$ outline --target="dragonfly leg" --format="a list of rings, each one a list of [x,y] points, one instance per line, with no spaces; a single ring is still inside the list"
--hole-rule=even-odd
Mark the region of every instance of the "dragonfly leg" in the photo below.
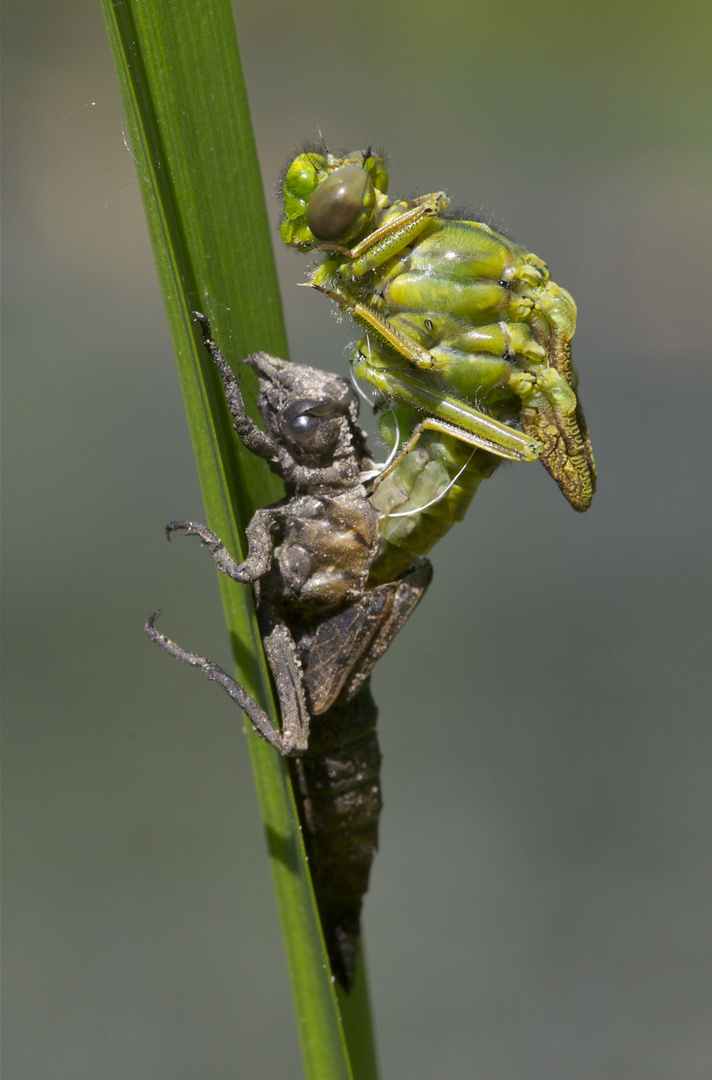
[[[155,628],[155,621],[160,612],[154,612],[147,622],[145,629],[149,638],[176,659],[200,669],[205,678],[218,684],[248,717],[256,732],[285,757],[302,754],[308,745],[309,717],[301,681],[301,672],[293,639],[286,625],[277,619],[272,629],[264,638],[264,647],[278,693],[282,723],[282,731],[275,727],[268,715],[239,683],[219,666],[205,657],[185,650]]]
[[[273,547],[269,525],[272,516],[269,511],[258,510],[249,523],[246,532],[248,543],[248,557],[241,564],[237,563],[219,537],[199,522],[187,521],[172,521],[165,527],[168,539],[173,531],[184,530],[186,534],[198,536],[204,545],[209,549],[218,570],[240,583],[253,583],[266,573],[270,566]]]
[[[325,295],[347,311],[356,322],[376,337],[378,341],[408,361],[413,367],[430,371],[436,362],[431,353],[416,341],[389,324],[386,320],[365,305],[352,299],[336,289],[328,288],[313,282],[311,287]]]
[[[413,429],[410,436],[401,446],[398,452],[374,481],[373,488],[374,493],[382,481],[394,472],[408,453],[413,450],[424,431],[428,430],[451,436],[457,440],[476,449],[483,449],[501,458],[517,461],[535,461],[541,451],[541,444],[513,428],[498,424],[493,432],[475,431],[429,416],[418,423]],[[502,428],[501,434],[496,428]]]
[[[247,414],[239,386],[238,380],[216,342],[212,339],[210,323],[205,315],[197,311],[190,312],[200,325],[205,347],[219,371],[223,384],[227,403],[233,419],[233,425],[244,445],[256,455],[269,460],[279,451],[279,447],[269,435],[261,430]]]

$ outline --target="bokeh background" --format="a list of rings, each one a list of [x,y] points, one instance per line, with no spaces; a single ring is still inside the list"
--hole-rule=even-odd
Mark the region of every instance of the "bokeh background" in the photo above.
[[[266,189],[270,194],[291,148],[321,131],[333,148],[386,147],[396,194],[447,189],[455,202],[483,208],[539,256],[580,304],[575,353],[599,468],[600,488],[588,515],[575,515],[539,465],[502,468],[435,554],[436,577],[428,597],[374,676],[384,756],[385,812],[365,923],[384,1080],[704,1080],[712,1074],[710,886],[710,399],[710,6],[706,0],[585,4],[355,0],[350,5],[267,1],[234,5]],[[11,0],[5,5],[5,365],[5,1067],[7,1080],[173,1080],[299,1077],[301,1066],[276,909],[240,720],[219,692],[150,647],[141,630],[147,614],[160,604],[171,636],[227,665],[229,658],[213,568],[195,544],[164,542],[164,522],[203,514],[170,346],[98,2]],[[298,255],[277,250],[293,358],[344,371],[351,327],[332,318],[325,300],[296,287],[306,269]]]

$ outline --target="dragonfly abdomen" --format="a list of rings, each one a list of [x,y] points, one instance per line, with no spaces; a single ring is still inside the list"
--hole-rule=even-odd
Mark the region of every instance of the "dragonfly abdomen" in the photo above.
[[[417,444],[381,482],[371,497],[371,502],[380,513],[380,545],[371,570],[371,581],[386,581],[400,575],[420,556],[428,553],[454,524],[462,520],[482,480],[490,476],[499,463],[499,459],[483,451],[474,449],[447,435],[426,431],[421,436]]]
[[[377,709],[366,683],[352,700],[342,705],[335,705],[319,716],[312,717],[308,750],[303,756],[289,760],[317,904],[334,975],[347,990],[351,986],[359,948],[361,908],[378,842],[378,819],[382,804],[379,776],[381,759],[376,732]]]

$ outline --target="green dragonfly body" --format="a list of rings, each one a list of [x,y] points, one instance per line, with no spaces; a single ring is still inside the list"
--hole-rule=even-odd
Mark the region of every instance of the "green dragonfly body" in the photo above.
[[[501,460],[532,461],[539,457],[575,510],[587,510],[595,487],[595,471],[586,425],[576,392],[577,378],[571,362],[571,340],[576,326],[576,307],[569,293],[551,281],[545,262],[483,223],[446,217],[449,200],[442,191],[409,202],[388,200],[388,176],[382,159],[367,150],[338,158],[324,151],[305,151],[288,166],[283,185],[285,215],[281,230],[285,243],[304,251],[326,252],[310,283],[340,305],[367,331],[352,360],[355,374],[374,385],[395,408],[398,424],[387,419],[382,426],[387,445],[402,447],[374,496],[374,502],[394,519],[382,518],[382,550],[372,573],[385,580],[406,566],[409,549],[418,554],[428,550],[451,524],[462,517],[481,479],[491,474]],[[389,547],[405,546],[400,558]],[[396,513],[416,515],[409,523]],[[409,494],[398,505],[397,491]]]
[[[421,555],[430,551],[455,523],[462,520],[482,480],[490,477],[502,459],[442,431],[425,429],[418,435],[416,445],[398,456],[395,466],[378,480],[370,500],[379,512],[380,541],[369,579],[374,583],[394,580]],[[415,413],[397,405],[381,419],[381,433],[388,446],[399,446],[398,433],[419,420]]]

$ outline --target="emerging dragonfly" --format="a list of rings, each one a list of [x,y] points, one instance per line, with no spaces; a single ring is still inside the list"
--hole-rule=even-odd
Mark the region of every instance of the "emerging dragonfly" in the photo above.
[[[201,538],[222,573],[254,587],[261,634],[279,698],[282,726],[279,731],[258,704],[228,673],[204,657],[184,650],[155,629],[156,612],[145,627],[150,638],[173,656],[200,669],[206,678],[218,683],[246,713],[258,734],[289,759],[314,887],[333,974],[348,991],[353,978],[358,951],[361,906],[377,844],[377,827],[381,801],[379,778],[380,755],[375,730],[377,711],[368,686],[370,671],[418,604],[433,575],[429,562],[423,558],[395,581],[374,585],[369,576],[379,543],[379,516],[360,479],[372,466],[363,432],[357,422],[358,403],[346,379],[257,353],[246,360],[261,380],[258,406],[266,428],[264,432],[247,416],[236,377],[211,336],[207,317],[194,313],[202,327],[206,345],[221,375],[235,428],[246,447],[266,462],[284,480],[288,495],[280,503],[256,512],[247,528],[248,558],[238,565],[217,536],[201,524],[189,521],[170,522],[166,532],[181,530]]]
[[[389,419],[383,434],[391,447],[405,434],[407,439],[393,467],[421,440],[421,467],[411,461],[405,471],[419,478],[429,463],[441,460],[444,470],[440,493],[457,478],[447,502],[437,510],[441,526],[461,518],[479,482],[503,459],[530,461],[539,457],[575,510],[587,510],[595,488],[595,470],[586,424],[576,392],[577,378],[571,359],[571,341],[576,325],[576,306],[568,292],[551,281],[544,261],[482,223],[446,217],[449,200],[442,191],[407,202],[387,199],[388,176],[383,159],[369,150],[335,157],[322,147],[300,153],[288,167],[283,180],[284,217],[280,231],[286,243],[303,251],[326,252],[310,283],[335,301],[366,329],[367,337],[359,343],[353,361],[354,370],[396,405],[397,425]],[[412,550],[427,551],[444,529],[430,540],[424,535],[425,519],[414,519],[397,530],[412,529]],[[396,562],[387,562],[384,577],[391,573]]]

